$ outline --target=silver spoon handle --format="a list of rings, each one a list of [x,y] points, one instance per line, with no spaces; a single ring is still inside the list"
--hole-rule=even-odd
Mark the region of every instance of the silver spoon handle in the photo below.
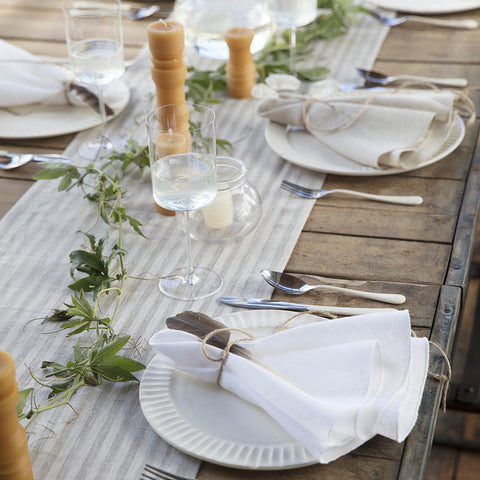
[[[314,288],[319,289],[341,292],[362,298],[366,298],[392,304],[401,304],[406,301],[406,297],[402,295],[398,294],[387,294],[361,291],[347,288],[333,286],[327,285],[315,285]]]
[[[370,308],[358,307],[360,308],[352,307],[337,307],[314,305],[307,305],[307,311],[311,312],[315,312],[322,313],[322,312],[329,313],[336,315],[359,315],[377,313],[384,313],[395,312],[398,310],[391,308]]]
[[[451,20],[439,19],[414,15],[408,15],[409,20],[421,23],[433,25],[450,28],[469,29],[474,29],[478,28],[478,22],[472,19],[455,20]]]
[[[403,74],[397,75],[395,77],[396,80],[410,80],[423,82],[430,83],[447,86],[458,87],[464,87],[468,85],[468,80],[464,78],[440,78],[420,76],[412,75]]]
[[[335,189],[331,192],[341,193],[359,197],[381,202],[388,203],[408,205],[418,205],[423,203],[423,198],[419,196],[401,196],[379,195],[360,192],[344,189]]]

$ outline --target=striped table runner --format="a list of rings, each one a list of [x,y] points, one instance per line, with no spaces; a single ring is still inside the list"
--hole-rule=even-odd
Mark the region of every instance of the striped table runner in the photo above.
[[[210,245],[192,241],[195,264],[212,267],[224,277],[224,287],[217,296],[192,303],[172,300],[160,295],[156,281],[128,280],[116,331],[147,339],[163,326],[165,318],[187,309],[201,311],[213,316],[230,312],[233,308],[216,303],[220,294],[270,297],[271,289],[259,275],[263,267],[283,271],[314,203],[298,198],[279,189],[280,181],[286,177],[293,181],[312,180],[318,174],[298,168],[284,161],[271,151],[264,139],[265,121],[254,116],[255,100],[226,100],[216,107],[218,118],[218,138],[228,139],[234,144],[235,155],[248,165],[248,178],[259,190],[263,204],[262,220],[256,230],[240,242],[224,245]],[[27,368],[41,375],[40,364],[43,360],[66,362],[71,356],[75,339],[67,339],[50,324],[42,324],[41,318],[69,300],[70,292],[66,286],[70,283],[68,254],[85,242],[77,230],[89,230],[96,222],[96,212],[78,189],[58,194],[56,181],[40,181],[33,185],[0,222],[0,348],[9,351],[16,360],[18,381],[21,388],[34,385]],[[38,419],[29,438],[29,447],[36,480],[69,479],[136,479],[147,461],[192,477],[197,471],[198,461],[170,447],[153,432],[142,415],[138,398],[138,385],[132,383],[83,388],[72,400],[72,408],[65,407],[46,413]],[[126,201],[129,214],[143,222],[146,240],[133,233],[126,233],[124,241],[127,269],[132,276],[164,274],[185,263],[184,234],[175,218],[154,214],[149,172],[143,175],[131,173],[122,182],[130,190]],[[372,65],[389,29],[368,18],[363,18],[354,24],[347,36],[329,41],[318,42],[312,62],[329,66],[332,77],[344,82],[355,81],[355,66],[368,67]],[[127,137],[148,108],[148,92],[154,92],[147,59],[128,70],[124,79],[130,87],[132,97],[126,110],[107,125],[107,135],[119,146]],[[79,163],[78,145],[98,132],[86,131],[77,135],[65,152]],[[148,363],[153,356],[147,347],[141,350],[140,362]],[[145,142],[145,130],[142,125],[135,134],[140,142]]]

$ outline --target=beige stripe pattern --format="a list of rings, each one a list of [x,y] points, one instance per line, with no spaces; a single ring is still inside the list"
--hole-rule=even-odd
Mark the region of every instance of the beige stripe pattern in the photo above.
[[[213,316],[230,312],[234,308],[216,303],[219,295],[269,297],[272,289],[258,275],[263,268],[281,270],[285,267],[314,202],[297,198],[279,188],[282,179],[287,178],[295,182],[323,180],[323,175],[303,170],[286,162],[273,153],[264,140],[265,122],[254,115],[255,100],[226,100],[216,107],[218,119],[218,137],[230,140],[235,146],[235,155],[247,164],[249,171],[248,179],[259,189],[263,204],[263,214],[259,227],[240,242],[224,245],[210,245],[192,241],[195,263],[213,268],[224,277],[224,287],[217,296],[196,302],[180,302],[163,297],[158,290],[156,281],[130,279],[127,283],[124,302],[116,326],[117,331],[146,339],[162,327],[165,318],[187,309],[201,311]],[[40,361],[50,360],[62,363],[69,360],[76,339],[68,339],[51,324],[42,324],[41,318],[70,299],[68,254],[82,244],[83,236],[74,232],[89,229],[96,223],[96,212],[78,189],[58,194],[56,181],[42,181],[35,184],[0,221],[0,348],[9,351],[16,360],[18,381],[21,387],[33,386],[27,367],[40,374]],[[74,396],[72,403],[75,411],[67,407],[46,413],[39,419],[29,437],[29,447],[36,480],[66,479],[70,480],[99,479],[121,480],[138,478],[146,461],[193,477],[198,467],[198,461],[170,447],[153,432],[142,414],[138,398],[138,384],[104,385],[96,388],[87,387]],[[126,203],[131,215],[143,223],[146,240],[127,232],[125,239],[127,268],[131,276],[162,275],[185,263],[183,233],[176,219],[155,214],[148,171],[144,176],[132,172],[123,180],[129,191]],[[362,18],[344,38],[318,43],[312,62],[330,66],[333,78],[351,82],[355,77],[355,66],[371,67],[388,29],[368,18]],[[147,92],[153,91],[147,60],[130,69],[124,77],[133,95],[125,111],[107,125],[107,135],[119,146],[148,108]],[[77,154],[78,144],[99,132],[86,131],[77,135],[66,150],[76,163],[81,161]],[[140,360],[147,364],[153,356],[145,344]],[[141,126],[135,134],[140,142],[145,142],[145,129]],[[100,235],[102,230],[98,227],[92,231]]]

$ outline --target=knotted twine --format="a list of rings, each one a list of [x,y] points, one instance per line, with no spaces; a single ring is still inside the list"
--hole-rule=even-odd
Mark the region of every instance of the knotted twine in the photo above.
[[[319,102],[329,105],[328,98],[322,99],[314,97],[308,97],[303,105],[302,114],[302,120],[304,124],[309,130],[313,130],[322,133],[335,133],[347,127],[357,119],[366,110],[368,106],[376,97],[387,94],[394,94],[401,90],[413,85],[420,85],[426,88],[429,88],[435,91],[442,91],[439,87],[432,83],[415,81],[404,81],[396,88],[386,92],[382,91],[372,91],[354,114],[346,116],[346,120],[340,125],[330,128],[323,129],[311,124],[308,120],[307,116],[309,108],[312,103]],[[454,105],[458,111],[460,115],[468,116],[467,124],[471,124],[475,119],[475,106],[472,100],[468,97],[468,93],[474,90],[480,90],[480,86],[468,88],[465,92],[455,91]]]

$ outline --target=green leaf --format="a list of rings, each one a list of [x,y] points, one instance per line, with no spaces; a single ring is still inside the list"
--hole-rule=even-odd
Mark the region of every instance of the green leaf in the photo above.
[[[116,355],[108,358],[108,362],[130,372],[133,372],[145,369],[145,365],[132,359],[125,357]]]
[[[27,400],[27,399],[30,394],[34,389],[32,388],[26,388],[28,389],[24,389],[19,392],[20,396],[19,395],[19,400],[16,407],[17,416],[21,415],[22,414],[26,404]]]
[[[104,346],[98,350],[96,356],[91,360],[97,362],[107,357],[113,356],[118,352],[129,342],[130,336],[120,337],[115,339]]]
[[[110,277],[102,275],[89,275],[67,286],[72,290],[77,291],[91,292],[101,288],[111,283]],[[69,310],[69,313],[74,313]]]
[[[115,365],[111,364],[99,364],[101,365],[96,365],[91,369],[97,373],[103,378],[109,381],[118,382],[139,381],[136,377],[129,372]]]
[[[72,171],[76,170],[78,175],[78,171],[75,167],[68,164],[64,164],[59,162],[46,162],[41,164],[43,170],[34,176],[34,180],[42,180],[55,179],[63,176],[67,174]]]
[[[97,253],[93,253],[81,250],[76,250],[71,252],[69,256],[71,265],[70,272],[71,276],[73,277],[74,270],[79,269],[80,265],[82,268],[87,267],[87,268],[81,271],[88,273],[94,273],[92,274],[101,273],[104,275],[108,275],[108,270],[103,259],[99,257]]]

